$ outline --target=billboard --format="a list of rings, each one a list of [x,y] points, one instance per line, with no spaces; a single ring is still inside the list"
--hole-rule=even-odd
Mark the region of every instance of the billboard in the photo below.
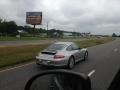
[[[42,12],[26,12],[26,22],[27,24],[36,25],[41,25],[42,21]]]

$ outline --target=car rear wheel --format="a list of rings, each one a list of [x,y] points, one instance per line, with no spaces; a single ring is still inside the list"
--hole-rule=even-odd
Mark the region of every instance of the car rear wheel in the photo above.
[[[74,57],[70,57],[68,64],[68,68],[71,69],[74,67],[75,63]]]
[[[87,60],[88,58],[88,52],[86,51],[84,55],[84,60]]]

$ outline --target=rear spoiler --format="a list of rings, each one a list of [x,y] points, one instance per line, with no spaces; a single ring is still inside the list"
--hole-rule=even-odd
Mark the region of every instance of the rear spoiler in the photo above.
[[[56,51],[43,51],[40,53],[45,54],[54,55],[58,52]]]

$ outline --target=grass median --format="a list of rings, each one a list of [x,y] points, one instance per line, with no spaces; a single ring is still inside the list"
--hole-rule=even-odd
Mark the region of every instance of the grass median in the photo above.
[[[40,45],[31,45],[23,46],[7,47],[0,47],[0,68],[8,66],[10,66],[26,62],[30,62],[30,61],[34,60],[35,57],[38,53],[39,52],[48,46],[48,44],[42,44]],[[100,44],[106,43],[115,40],[112,38],[100,38],[96,39],[93,39],[81,41],[75,42],[82,47],[87,47],[94,46]]]
[[[93,46],[106,43],[110,42],[116,39],[110,37],[108,38],[94,38],[82,41],[78,41],[76,42],[80,47],[84,48]]]
[[[0,68],[3,67],[17,64],[27,62],[33,60],[34,60],[35,57],[38,53],[39,52],[43,49],[49,45],[46,44],[44,45],[32,45],[22,46],[8,47],[1,47],[0,50]]]

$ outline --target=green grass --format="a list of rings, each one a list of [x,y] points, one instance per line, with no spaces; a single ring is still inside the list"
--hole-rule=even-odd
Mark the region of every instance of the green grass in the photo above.
[[[17,64],[25,62],[28,62],[34,60],[35,57],[38,53],[39,52],[48,46],[48,44],[43,44],[45,45],[31,45],[23,46],[7,47],[0,47],[0,68],[3,67],[7,66],[11,66]],[[106,43],[111,41],[115,39],[109,38],[101,38],[97,39],[93,39],[82,41],[75,42],[79,45],[81,46],[79,47],[87,47],[94,46],[100,44]]]
[[[92,37],[92,39],[81,41],[77,41],[76,43],[82,48],[90,47],[93,46],[101,44],[107,43],[116,39],[112,38],[95,38],[93,39]]]
[[[44,49],[44,48],[48,46],[47,44],[45,45],[34,45],[24,46],[10,47],[1,47],[0,50],[0,67],[3,67],[11,65],[18,64],[24,62],[30,61],[33,60],[38,53],[39,52]]]

